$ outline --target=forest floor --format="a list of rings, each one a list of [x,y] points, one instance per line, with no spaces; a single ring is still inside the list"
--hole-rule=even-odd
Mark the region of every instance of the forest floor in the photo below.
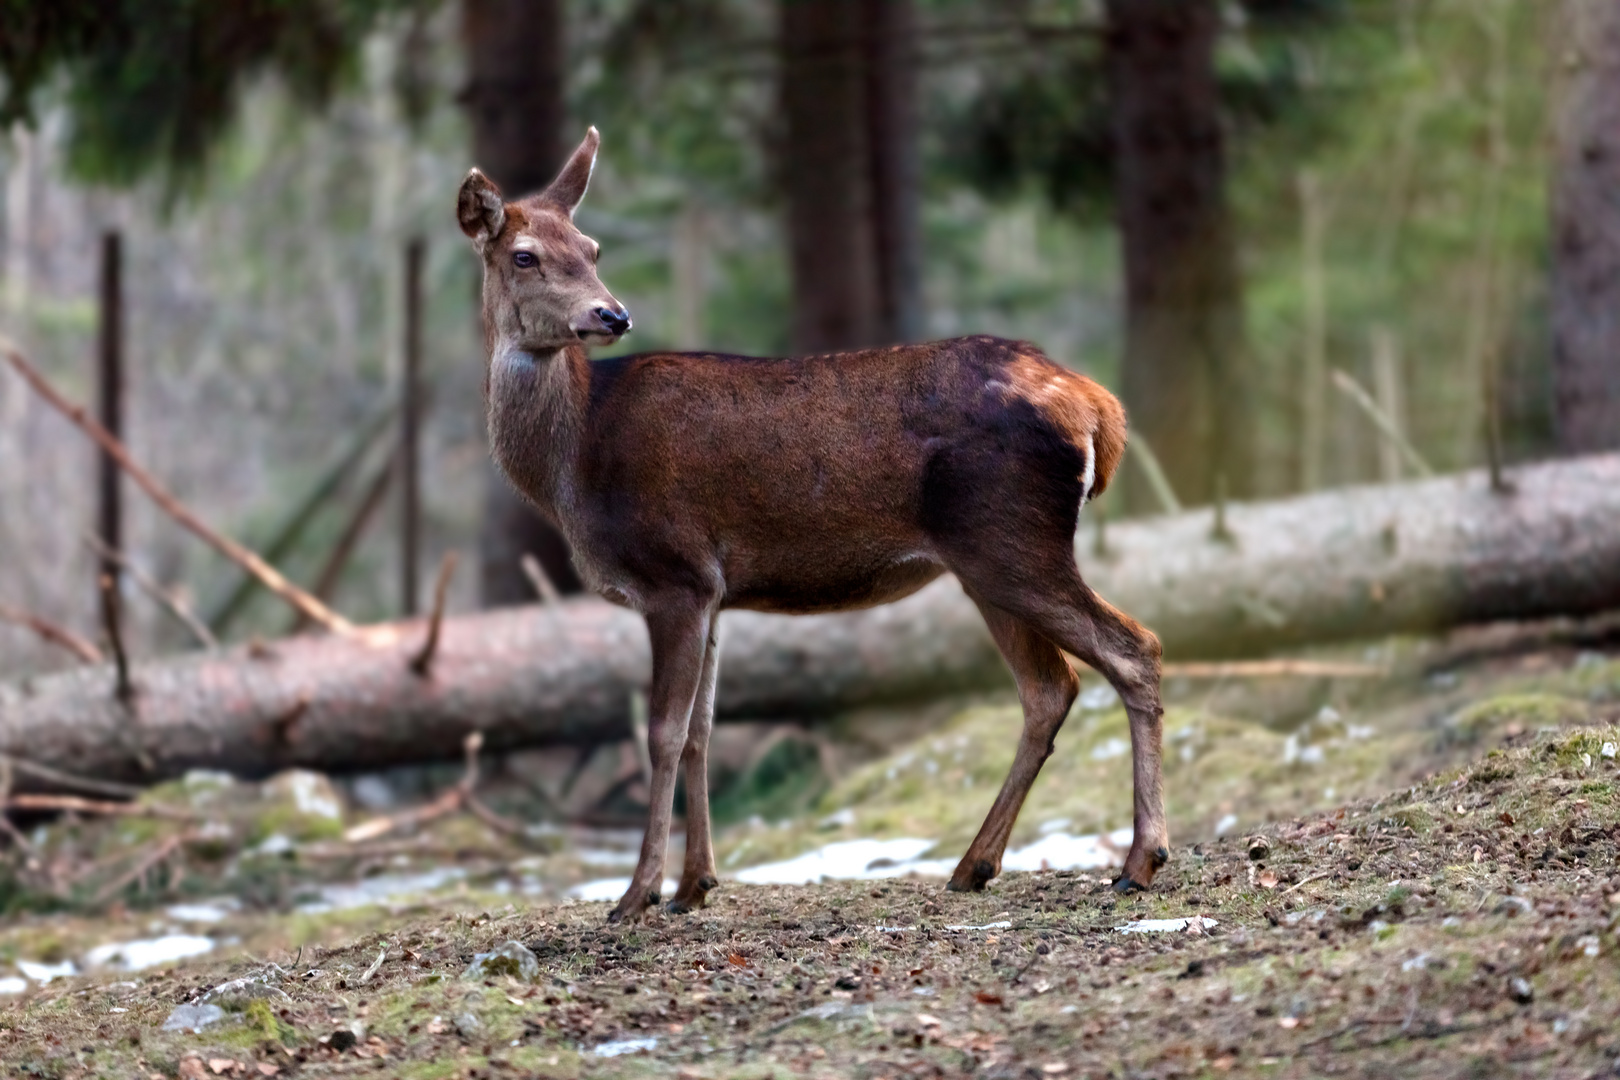
[[[1007,704],[979,705],[852,772],[787,821],[739,823],[722,837],[722,885],[705,911],[609,928],[606,903],[559,898],[556,873],[574,881],[603,859],[583,848],[497,857],[473,818],[446,821],[427,849],[378,861],[354,884],[288,885],[285,866],[328,866],[331,832],[271,845],[261,823],[252,850],[277,848],[274,873],[253,866],[245,835],[210,877],[205,857],[141,891],[138,883],[14,915],[0,934],[0,960],[16,961],[12,1003],[0,1008],[0,1072],[7,1076],[782,1077],[1026,1076],[1611,1075],[1620,1059],[1620,766],[1620,663],[1602,651],[1558,647],[1418,665],[1388,685],[1238,696],[1205,688],[1177,695],[1166,721],[1174,857],[1146,895],[1116,897],[1106,867],[1007,872],[980,895],[948,894],[937,877],[903,877],[797,885],[739,883],[733,869],[861,838],[921,837],[958,852],[1004,769],[1018,716]],[[1118,824],[1128,813],[1128,760],[1116,750],[1123,718],[1100,694],[1078,708],[1024,814],[1013,848]],[[71,825],[81,854],[100,851],[93,829],[123,830],[121,844],[163,844],[163,820]],[[142,964],[136,944],[91,946],[144,932],[197,943],[192,959]],[[415,874],[420,895],[341,903],[342,889]],[[33,834],[40,861],[68,840],[44,829]],[[521,867],[533,868],[534,897],[510,888]],[[272,836],[299,834],[297,816],[283,813]],[[26,907],[28,881],[18,878],[12,907]],[[479,954],[505,947],[506,955],[470,970]],[[197,800],[180,785],[152,798]]]

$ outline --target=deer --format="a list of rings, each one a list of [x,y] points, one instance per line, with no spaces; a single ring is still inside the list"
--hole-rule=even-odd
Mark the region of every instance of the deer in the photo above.
[[[1014,677],[1024,720],[1014,762],[979,831],[947,882],[952,891],[979,891],[997,875],[1017,816],[1080,689],[1071,655],[1101,674],[1118,692],[1128,713],[1133,759],[1133,838],[1116,891],[1145,890],[1169,857],[1161,778],[1160,644],[1156,636],[1094,593],[1080,578],[1074,543],[1081,507],[1106,489],[1126,446],[1126,421],[1121,403],[1099,383],[1054,362],[1031,344],[985,336],[772,359],[698,352],[658,352],[591,360],[589,348],[615,344],[632,329],[631,315],[598,278],[599,245],[573,223],[595,167],[601,137],[593,126],[544,191],[511,201],[476,167],[461,182],[457,220],[482,262],[486,405],[490,451],[505,475],[565,535],[582,578],[593,591],[644,616],[653,657],[648,702],[649,812],[635,872],[608,921],[638,920],[660,901],[678,770],[686,782],[686,844],[681,879],[665,910],[678,914],[701,908],[718,882],[709,815],[707,745],[714,719],[722,610],[739,608],[795,615],[858,609],[901,599],[949,572],[974,602]]]

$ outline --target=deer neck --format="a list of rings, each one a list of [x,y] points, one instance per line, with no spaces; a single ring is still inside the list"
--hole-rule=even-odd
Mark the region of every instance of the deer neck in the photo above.
[[[492,455],[513,483],[559,524],[572,508],[574,486],[571,481],[576,469],[589,380],[588,361],[582,348],[572,345],[551,351],[531,352],[498,340],[492,349],[489,373],[488,422]]]

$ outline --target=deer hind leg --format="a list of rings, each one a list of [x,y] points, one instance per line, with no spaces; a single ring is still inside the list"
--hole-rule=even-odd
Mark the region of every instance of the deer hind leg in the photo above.
[[[673,913],[684,913],[704,906],[708,892],[718,884],[711,834],[708,788],[708,743],[713,724],[719,648],[718,611],[709,620],[699,684],[681,757],[686,785],[686,848],[681,882],[667,909]]]
[[[694,701],[701,680],[708,626],[712,616],[711,608],[694,597],[682,597],[649,609],[646,619],[651,643],[653,667],[648,730],[651,776],[648,825],[631,885],[609,916],[610,923],[637,918],[660,899],[671,819],[677,768],[687,737]]]
[[[1025,615],[1041,632],[1098,672],[1116,689],[1126,707],[1131,735],[1134,789],[1134,836],[1122,877],[1113,884],[1117,892],[1145,890],[1169,857],[1169,837],[1163,806],[1162,761],[1162,707],[1160,699],[1161,649],[1157,637],[1103,600],[1086,586],[1075,571],[1062,589],[1038,598]]]
[[[947,884],[951,891],[977,891],[1000,872],[1001,861],[1017,816],[1046,758],[1051,755],[1054,739],[1078,693],[1080,681],[1059,649],[1026,622],[996,607],[980,604],[980,609],[997,644],[1016,677],[1025,722],[1014,762],[984,823]]]

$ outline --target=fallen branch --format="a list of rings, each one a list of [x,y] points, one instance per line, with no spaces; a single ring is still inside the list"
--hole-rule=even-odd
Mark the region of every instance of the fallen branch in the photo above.
[[[341,575],[371,519],[381,505],[396,471],[397,460],[391,456],[379,468],[334,544],[316,580],[314,595],[323,602],[330,602]],[[310,625],[312,620],[303,613],[298,613],[289,633],[299,633]]]
[[[448,587],[457,563],[457,553],[453,550],[445,553],[440,566],[435,587],[434,602],[428,625],[426,638],[420,650],[410,661],[410,669],[419,676],[426,677],[429,673],[433,657],[438,645]]]
[[[145,789],[137,786],[81,777],[22,758],[0,754],[0,767],[29,775],[59,788],[71,788],[117,798],[135,798]],[[10,781],[8,776],[5,789],[9,792]]]
[[[265,587],[311,619],[335,633],[352,634],[356,630],[353,624],[289,581],[253,551],[210,528],[155,478],[133,460],[126,447],[80,406],[72,405],[8,340],[0,339],[0,350],[24,379],[44,400],[85,433],[166,513],[221,554],[257,577]]]
[[[7,811],[16,810],[40,812],[54,811],[69,812],[98,816],[120,816],[169,819],[187,821],[195,819],[196,814],[177,808],[152,804],[92,800],[73,796],[42,794],[16,794],[0,798],[0,807]]]
[[[99,649],[91,642],[70,630],[27,611],[0,603],[0,620],[29,629],[46,642],[66,649],[86,663],[99,664],[104,659]]]
[[[219,642],[212,632],[189,608],[182,600],[151,577],[123,552],[107,544],[93,533],[85,532],[82,538],[94,552],[127,572],[138,587],[167,611],[179,622],[207,649],[214,650],[219,647]]]

